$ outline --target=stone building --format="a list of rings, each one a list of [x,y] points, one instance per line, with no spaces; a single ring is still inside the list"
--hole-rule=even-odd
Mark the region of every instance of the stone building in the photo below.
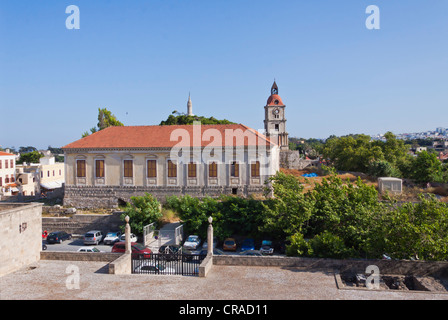
[[[210,196],[215,197],[225,194],[235,194],[245,196],[264,192],[266,178],[279,171],[279,147],[257,131],[241,124],[221,125],[205,125],[195,124],[191,125],[157,126],[131,126],[109,127],[63,147],[65,155],[65,186],[64,205],[79,207],[113,207],[129,200],[131,196],[142,195],[146,192],[152,194],[162,201],[169,195],[182,195],[189,194],[196,197]]]
[[[286,130],[286,124],[285,109],[286,107],[282,101],[281,97],[278,94],[278,87],[275,80],[271,88],[271,94],[268,99],[265,107],[265,117],[264,124],[265,134],[270,140],[279,145],[281,151],[285,150],[289,150],[289,143],[288,134]]]

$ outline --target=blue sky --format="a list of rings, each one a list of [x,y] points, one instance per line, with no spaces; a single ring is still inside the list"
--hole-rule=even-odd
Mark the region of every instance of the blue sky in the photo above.
[[[448,127],[448,0],[313,0],[267,0],[191,0],[75,1],[49,0],[41,1],[1,0],[0,5],[0,116],[3,133],[0,140],[1,147],[34,146],[40,148],[63,146],[80,138],[83,132],[96,125],[98,108],[108,107],[125,125],[157,125],[175,110],[185,112],[189,91],[191,95],[194,114],[228,119],[258,129],[263,129],[264,109],[274,77],[279,87],[279,93],[286,105],[287,130],[292,137],[317,138],[354,133],[376,134],[391,131],[398,133],[433,130],[437,127]],[[368,30],[365,26],[367,5],[379,6],[381,30]],[[67,30],[65,8],[73,4],[80,8],[80,30]]]

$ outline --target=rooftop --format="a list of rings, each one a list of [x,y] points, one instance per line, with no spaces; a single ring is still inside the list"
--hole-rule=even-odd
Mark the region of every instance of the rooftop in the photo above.
[[[231,147],[265,145],[269,147],[276,145],[262,134],[253,129],[241,124],[228,124],[224,125],[177,125],[155,126],[116,126],[106,128],[67,145],[62,149],[96,149],[163,148],[198,146],[204,147],[208,146],[212,147],[227,146]]]

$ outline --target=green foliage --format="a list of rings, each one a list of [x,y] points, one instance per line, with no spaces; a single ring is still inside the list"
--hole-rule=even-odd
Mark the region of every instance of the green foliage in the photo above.
[[[219,199],[205,198],[201,200],[190,196],[176,197],[167,197],[167,207],[178,213],[180,218],[184,222],[189,233],[196,233],[205,238],[208,223],[207,218],[212,215],[215,234],[220,239],[235,235],[241,235],[259,238],[266,236],[274,240],[290,239],[290,244],[286,249],[288,255],[293,256],[328,258],[381,258],[382,254],[387,254],[393,258],[402,259],[416,258],[426,260],[446,260],[448,256],[448,204],[442,202],[433,197],[421,197],[419,203],[379,202],[376,187],[365,184],[359,177],[355,182],[345,181],[333,174],[312,189],[306,193],[298,180],[293,176],[279,172],[269,180],[273,190],[274,198],[261,201],[229,196],[224,196]]]
[[[375,187],[366,185],[359,177],[355,183],[345,182],[340,178],[336,176],[330,176],[330,178],[322,180],[321,184],[316,184],[314,190],[308,193],[307,196],[312,204],[312,208],[310,218],[307,223],[306,234],[311,237],[329,230],[335,235],[344,239],[345,243],[348,247],[352,247],[361,254],[372,217],[382,210],[382,204],[378,202],[378,193]]]
[[[205,238],[207,233],[207,228],[208,224],[207,220],[210,215],[213,219],[214,233],[220,240],[236,234],[254,235],[257,230],[259,221],[258,218],[263,207],[261,203],[255,200],[229,196],[224,196],[220,199],[215,199],[208,197],[202,199],[194,198],[188,195],[180,197],[174,196],[167,197],[167,199],[165,207],[177,212],[179,217],[183,222],[188,233],[193,233]]]
[[[281,172],[277,172],[277,174],[269,179],[272,184],[274,199],[263,204],[262,218],[264,223],[260,226],[260,230],[271,234],[273,238],[284,238],[301,230],[305,222],[309,220],[312,208],[312,204],[308,199],[303,192],[303,187],[298,180],[294,176],[285,174]]]
[[[98,118],[98,122],[97,126],[99,131],[111,126],[123,126],[123,122],[122,124],[107,108],[103,108],[103,109],[99,108],[98,111],[99,111]],[[91,130],[93,129],[92,133],[96,132],[96,131],[93,127]]]
[[[21,154],[19,159],[17,162],[18,164],[22,164],[23,162],[30,163],[39,163],[40,158],[44,157],[43,156],[40,152],[36,151],[32,151],[27,153]]]
[[[143,228],[144,226],[158,221],[162,216],[161,210],[161,206],[158,200],[149,193],[145,193],[145,196],[133,196],[127,204],[121,217],[123,221],[126,216],[129,216],[130,220],[129,224],[133,233],[140,235],[143,234]]]
[[[197,234],[203,238],[206,236],[208,223],[207,221],[208,217],[215,213],[217,209],[218,201],[209,197],[202,199],[195,198],[188,195],[182,197],[172,196],[167,197],[165,206],[170,209],[178,213],[179,218],[182,220],[187,233]]]
[[[106,109],[108,108],[99,108],[98,111],[98,120],[97,127],[92,127],[90,130],[90,134],[87,130],[82,134],[82,138],[111,126],[125,126],[111,113],[112,112]]]
[[[368,251],[374,256],[379,258],[382,254],[387,253],[391,258],[402,259],[443,260],[448,259],[448,204],[439,201],[433,196],[428,198],[421,195],[419,203],[406,203],[402,205],[392,207],[388,210],[384,210],[375,217],[366,246]]]
[[[368,166],[371,161],[385,159],[382,150],[378,146],[374,145],[370,142],[371,138],[366,135],[360,135],[356,136],[349,136],[337,138],[337,137],[328,139],[322,151],[324,156],[331,161],[338,170],[347,171],[367,172]]]
[[[444,182],[448,183],[448,174],[442,165],[441,161],[437,159],[437,153],[424,151],[419,153],[416,158],[406,153],[411,145],[406,145],[405,141],[398,139],[390,132],[385,134],[386,141],[372,141],[368,135],[353,135],[341,137],[332,137],[327,140],[322,150],[323,155],[332,163],[337,170],[363,172],[371,175],[375,177],[385,176],[409,178],[419,182]],[[413,140],[413,145],[418,144]],[[424,141],[419,143],[428,143]]]
[[[376,177],[401,177],[401,172],[389,162],[385,160],[376,160],[378,161],[373,161],[369,164],[368,171],[367,173],[371,176]]]
[[[310,240],[309,244],[312,249],[313,256],[321,258],[328,258],[343,259],[355,256],[356,254],[355,250],[346,246],[343,239],[338,236],[333,234],[326,230],[325,231],[317,235]]]
[[[324,156],[330,160],[338,170],[347,171],[354,171],[367,173],[369,169],[369,165],[373,162],[384,160],[394,166],[397,162],[406,157],[407,151],[407,147],[402,140],[397,139],[391,132],[385,133],[386,142],[380,141],[372,141],[369,135],[353,135],[341,137],[334,137],[327,139],[326,143],[322,151]]]
[[[418,182],[444,182],[444,176],[443,167],[441,161],[437,157],[436,153],[430,153],[423,151],[418,153],[417,157],[413,160],[412,167],[410,174],[412,179],[416,180]]]
[[[202,123],[201,124],[205,125],[210,124],[233,124],[233,122],[231,122],[225,119],[224,120],[220,120],[216,119],[213,117],[207,118],[202,116],[179,114],[175,116],[175,115],[172,114],[168,116],[167,120],[163,121],[161,121],[160,125],[192,125],[194,121],[198,121]]]
[[[291,256],[299,256],[312,257],[313,255],[313,250],[310,245],[309,241],[305,240],[303,234],[299,232],[298,232],[294,234],[289,238],[291,244],[286,247],[286,255]]]

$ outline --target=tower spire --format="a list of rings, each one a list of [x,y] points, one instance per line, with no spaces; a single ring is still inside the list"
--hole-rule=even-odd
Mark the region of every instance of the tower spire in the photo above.
[[[276,83],[275,79],[274,77],[274,82],[271,88],[271,95],[276,94],[278,94],[278,87]]]
[[[188,116],[192,116],[193,114],[192,107],[192,103],[190,93],[189,91],[189,96],[187,104],[187,112]]]

